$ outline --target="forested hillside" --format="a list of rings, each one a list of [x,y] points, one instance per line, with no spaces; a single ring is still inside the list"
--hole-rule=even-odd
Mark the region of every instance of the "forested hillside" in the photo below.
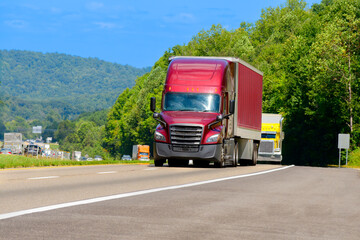
[[[41,125],[51,135],[56,131],[58,123],[65,119],[74,119],[82,113],[111,108],[119,94],[125,89],[134,86],[136,77],[150,71],[150,68],[139,69],[134,67],[107,62],[94,58],[85,58],[55,53],[49,53],[45,54],[37,52],[10,50],[0,50],[0,140],[3,137],[3,133],[12,131],[25,133],[25,137],[31,137],[31,126]]]
[[[175,46],[167,51],[152,68],[151,72],[137,79],[136,84],[132,89],[124,91],[119,97],[109,113],[105,129],[104,145],[111,154],[116,155],[131,152],[131,144],[151,144],[156,123],[149,109],[150,98],[155,96],[160,104],[162,85],[165,79],[169,56],[177,55],[200,56],[226,56],[237,57],[249,62],[264,72],[263,112],[282,113],[285,118],[284,162],[306,165],[317,165],[336,164],[338,156],[337,141],[337,133],[351,133],[352,150],[359,147],[360,137],[359,71],[360,49],[360,1],[344,0],[324,0],[319,4],[307,7],[305,1],[289,0],[282,6],[263,10],[259,20],[255,24],[239,23],[239,29],[228,30],[219,25],[214,25],[211,29],[200,31],[188,44]]]
[[[10,50],[12,51],[2,50],[0,53],[0,80],[1,84],[0,95],[8,107],[4,110],[8,116],[2,116],[7,120],[12,120],[13,116],[20,116],[26,119],[41,119],[49,113],[48,109],[55,109],[61,116],[66,118],[79,114],[79,112],[87,112],[107,108],[113,105],[118,95],[125,89],[134,86],[136,77],[142,75],[151,69],[140,69],[125,65],[126,66],[103,61],[95,58],[85,58],[62,54],[54,53],[49,53],[45,54],[37,52]]]

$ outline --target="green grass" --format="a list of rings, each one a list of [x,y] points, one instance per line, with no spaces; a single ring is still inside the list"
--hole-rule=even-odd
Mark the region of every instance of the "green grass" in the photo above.
[[[349,160],[348,165],[352,167],[360,167],[360,148],[356,149],[349,154]]]
[[[88,165],[92,165],[115,164],[150,164],[154,162],[152,160],[148,162],[140,161],[129,161],[113,160],[91,161],[82,161],[66,160],[56,159],[52,158],[38,157],[11,155],[0,155],[0,169],[11,168],[18,168],[35,167],[58,166],[69,166]]]

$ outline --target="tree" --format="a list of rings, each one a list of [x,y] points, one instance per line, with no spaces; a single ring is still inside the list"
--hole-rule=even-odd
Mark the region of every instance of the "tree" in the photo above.
[[[317,67],[314,70],[314,79],[322,91],[317,100],[320,104],[329,105],[329,99],[334,101],[335,106],[334,110],[341,116],[346,123],[348,130],[342,128],[342,131],[354,133],[354,118],[359,108],[359,63],[360,45],[359,47],[360,37],[359,31],[360,23],[360,5],[359,1],[335,0],[333,4],[327,7],[328,10],[324,17],[323,31],[318,37],[312,49],[312,63],[316,63]]]
[[[69,120],[65,120],[65,121],[60,122],[57,130],[54,135],[55,139],[55,140],[59,142],[59,144],[62,144],[66,137],[74,133],[75,131],[75,124]]]
[[[17,117],[13,120],[5,123],[6,131],[9,132],[15,132],[22,133],[24,138],[33,138],[32,129],[30,125],[24,118],[20,117]]]

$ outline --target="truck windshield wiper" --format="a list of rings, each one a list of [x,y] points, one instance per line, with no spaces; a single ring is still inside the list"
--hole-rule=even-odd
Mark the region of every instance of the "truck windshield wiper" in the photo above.
[[[181,110],[176,110],[179,111],[194,111],[194,109],[179,109]]]

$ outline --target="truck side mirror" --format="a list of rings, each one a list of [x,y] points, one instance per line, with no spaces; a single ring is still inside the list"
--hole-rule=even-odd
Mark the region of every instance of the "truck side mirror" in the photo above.
[[[156,98],[155,97],[151,97],[150,106],[150,110],[153,112],[155,112],[156,106]]]
[[[229,108],[229,112],[230,114],[234,114],[235,110],[235,102],[236,101],[232,100],[230,102]]]

